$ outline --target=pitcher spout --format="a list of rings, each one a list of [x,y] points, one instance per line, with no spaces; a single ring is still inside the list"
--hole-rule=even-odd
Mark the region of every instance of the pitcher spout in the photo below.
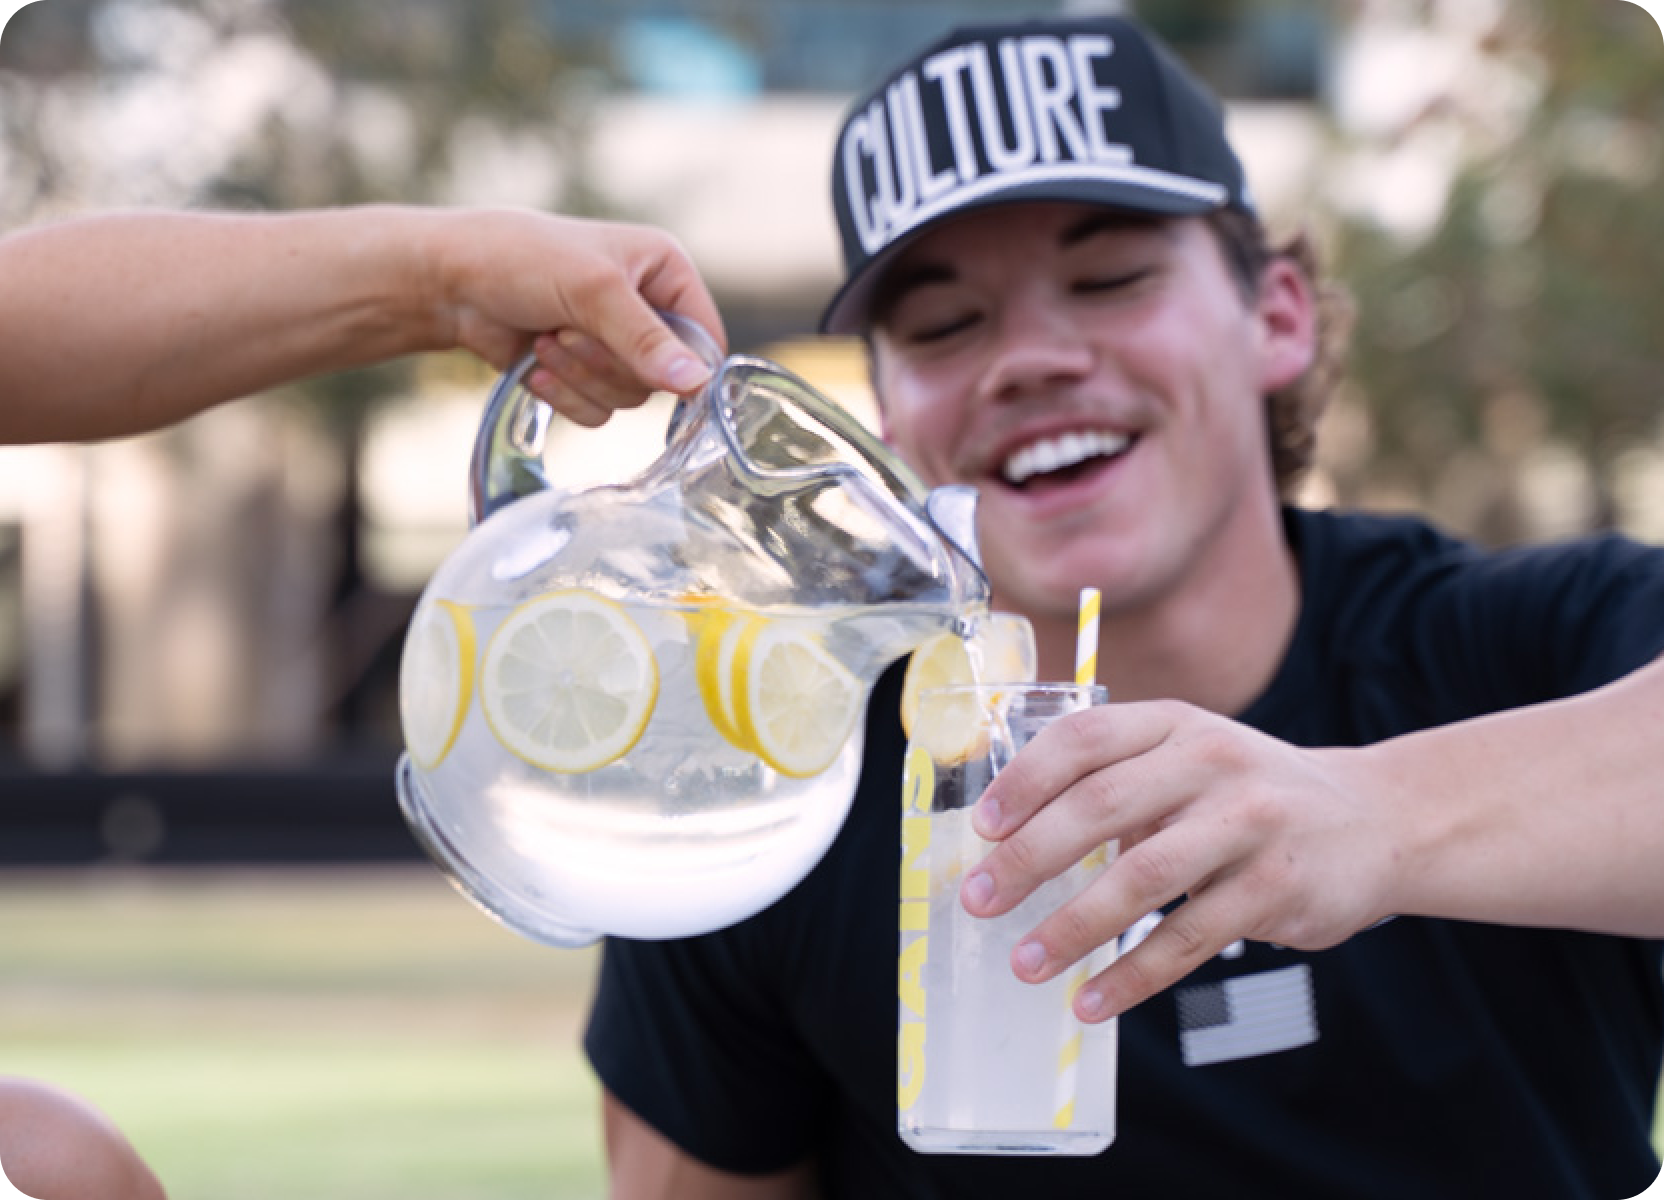
[[[926,515],[942,539],[953,551],[955,606],[961,613],[984,611],[990,602],[990,586],[983,569],[976,529],[977,489],[967,485],[947,485],[933,489],[925,499]]]

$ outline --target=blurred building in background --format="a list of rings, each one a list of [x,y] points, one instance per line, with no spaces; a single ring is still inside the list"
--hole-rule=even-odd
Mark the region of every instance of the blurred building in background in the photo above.
[[[1425,506],[1457,527],[1498,541],[1616,524],[1664,538],[1664,445],[1659,426],[1660,162],[1664,91],[1656,27],[1622,0],[1398,0],[1118,3],[958,0],[404,0],[395,21],[381,7],[321,0],[51,0],[22,10],[0,40],[0,231],[103,208],[143,205],[276,208],[382,200],[532,206],[655,222],[681,237],[718,295],[734,348],[777,356],[860,413],[870,414],[858,352],[808,336],[839,271],[827,189],[832,135],[850,97],[909,49],[970,18],[1131,8],[1162,31],[1223,94],[1254,185],[1276,229],[1311,223],[1363,304],[1356,375],[1332,412],[1311,500]],[[102,446],[0,449],[0,762],[104,773],[342,764],[377,780],[397,750],[396,663],[404,622],[426,575],[463,533],[466,459],[490,377],[474,362],[444,356],[337,376],[209,413],[177,430]],[[598,431],[563,430],[551,453],[551,477],[573,487],[622,477],[656,456],[666,412],[657,402]]]

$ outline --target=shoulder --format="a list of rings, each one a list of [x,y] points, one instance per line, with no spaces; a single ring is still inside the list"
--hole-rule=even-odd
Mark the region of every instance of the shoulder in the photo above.
[[[1303,633],[1357,670],[1418,677],[1447,692],[1476,691],[1472,699],[1487,709],[1512,696],[1519,702],[1571,694],[1615,678],[1664,652],[1664,550],[1617,534],[1603,534],[1558,542],[1487,550],[1449,535],[1417,517],[1289,510],[1286,518],[1290,541],[1299,560],[1304,601]]]
[[[1393,640],[1402,621],[1417,616],[1437,595],[1471,571],[1484,557],[1481,551],[1417,517],[1292,509],[1285,510],[1285,529],[1299,567],[1304,630],[1330,642],[1338,640],[1363,652],[1376,639]]]
[[[1477,547],[1443,531],[1419,516],[1289,508],[1284,515],[1286,533],[1303,566],[1319,574],[1342,573],[1351,576],[1360,569],[1376,568],[1397,571],[1407,568],[1438,570],[1476,561],[1484,554]]]
[[[1620,534],[1606,533],[1550,543],[1487,550],[1448,534],[1419,517],[1289,509],[1285,518],[1290,542],[1300,560],[1303,589],[1309,599],[1327,597],[1343,607],[1387,603],[1432,605],[1494,594],[1506,595],[1512,608],[1525,601],[1575,610],[1602,605],[1636,586],[1664,586],[1664,548],[1643,544]]]
[[[95,1196],[103,1200],[163,1200],[162,1187],[125,1137],[103,1114],[73,1094],[34,1080],[0,1076],[0,1157],[4,1176],[17,1189],[29,1196]]]

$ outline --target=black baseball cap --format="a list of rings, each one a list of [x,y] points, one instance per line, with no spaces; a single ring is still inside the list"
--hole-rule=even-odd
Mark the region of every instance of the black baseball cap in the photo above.
[[[1157,215],[1199,215],[1225,208],[1254,211],[1240,162],[1226,139],[1221,103],[1170,52],[1138,24],[1122,17],[1098,17],[970,26],[952,32],[910,60],[853,105],[840,128],[833,167],[832,192],[847,276],[821,318],[823,333],[859,333],[866,321],[874,287],[900,249],[940,222],[983,207],[1022,201],[1074,201]]]

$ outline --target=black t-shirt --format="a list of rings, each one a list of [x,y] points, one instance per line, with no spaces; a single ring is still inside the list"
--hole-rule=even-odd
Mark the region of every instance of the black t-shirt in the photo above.
[[[585,1047],[602,1081],[625,1105],[695,1157],[726,1170],[763,1173],[815,1157],[828,1197],[979,1197],[1346,1198],[1477,1197],[1613,1200],[1639,1193],[1659,1172],[1649,1139],[1664,1042],[1664,944],[1653,940],[1409,918],[1395,919],[1314,954],[1250,942],[1121,1018],[1117,1141],[1098,1157],[1041,1159],[916,1155],[897,1138],[896,1127],[896,974],[901,743],[898,667],[873,691],[864,774],[848,822],[825,858],[801,885],[759,916],[713,935],[665,943],[609,941]],[[1286,529],[1300,561],[1303,602],[1295,637],[1274,681],[1241,719],[1273,736],[1304,745],[1361,744],[1491,711],[1584,691],[1621,676],[1664,652],[1664,552],[1613,537],[1486,555],[1408,519],[1289,512]]]

